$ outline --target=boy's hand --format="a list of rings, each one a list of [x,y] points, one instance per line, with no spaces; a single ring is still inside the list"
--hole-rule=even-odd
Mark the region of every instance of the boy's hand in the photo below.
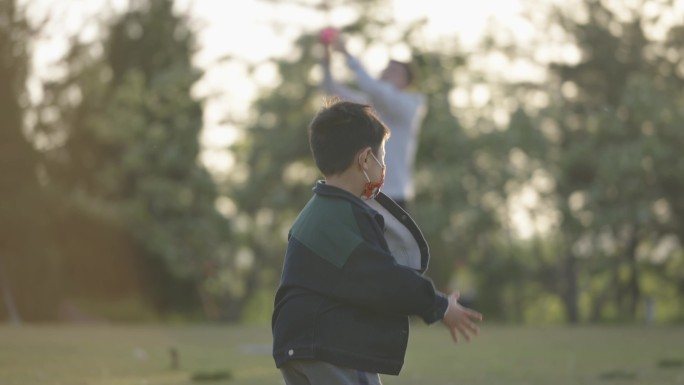
[[[473,322],[482,320],[482,314],[462,306],[457,301],[460,295],[459,292],[454,292],[449,297],[449,307],[442,321],[451,333],[453,340],[456,344],[459,340],[459,333],[469,342],[471,339],[472,335],[479,335],[479,329]]]

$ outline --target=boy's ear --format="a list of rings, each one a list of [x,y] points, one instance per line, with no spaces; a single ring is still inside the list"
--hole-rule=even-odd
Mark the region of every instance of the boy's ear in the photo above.
[[[359,151],[357,158],[360,169],[367,170],[368,166],[368,159],[371,155],[372,151],[371,146]]]

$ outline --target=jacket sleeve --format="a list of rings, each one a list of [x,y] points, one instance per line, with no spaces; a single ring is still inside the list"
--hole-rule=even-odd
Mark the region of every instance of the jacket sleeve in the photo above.
[[[347,260],[342,269],[342,276],[334,290],[334,294],[338,299],[375,310],[397,314],[420,316],[426,323],[430,324],[442,319],[447,309],[448,303],[446,295],[437,291],[431,281],[416,271],[407,267],[398,265],[390,254],[365,242],[357,247]]]

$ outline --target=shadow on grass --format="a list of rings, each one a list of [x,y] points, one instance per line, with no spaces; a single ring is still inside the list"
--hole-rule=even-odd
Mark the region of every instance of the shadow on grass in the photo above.
[[[601,373],[598,377],[602,380],[635,380],[637,377],[636,373],[618,369],[612,370]]]
[[[678,368],[684,368],[684,360],[680,359],[666,358],[668,359],[662,359],[658,361],[657,366],[659,368],[667,369]]]
[[[231,380],[233,377],[232,373],[228,370],[218,370],[220,371],[206,372],[196,372],[192,374],[191,379],[194,382],[205,382],[226,381]]]

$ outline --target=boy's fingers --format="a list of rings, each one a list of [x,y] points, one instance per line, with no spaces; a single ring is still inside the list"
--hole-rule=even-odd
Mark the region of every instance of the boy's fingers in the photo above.
[[[466,340],[466,341],[470,342],[470,336],[459,323],[458,325],[457,323],[456,327],[461,334]]]
[[[458,335],[455,328],[449,327],[449,330],[451,334],[452,338],[452,340],[455,342],[453,343],[458,343],[459,339]]]
[[[466,323],[466,322],[470,323],[474,322],[481,321],[482,317],[481,314],[472,312],[466,310],[461,314],[459,318],[458,318],[460,323],[461,322]]]
[[[482,320],[482,314],[478,312],[468,309],[467,309],[466,313],[469,318],[474,319],[480,321]]]
[[[475,335],[479,335],[479,328],[472,323],[470,322],[465,322],[464,325],[471,333]]]

